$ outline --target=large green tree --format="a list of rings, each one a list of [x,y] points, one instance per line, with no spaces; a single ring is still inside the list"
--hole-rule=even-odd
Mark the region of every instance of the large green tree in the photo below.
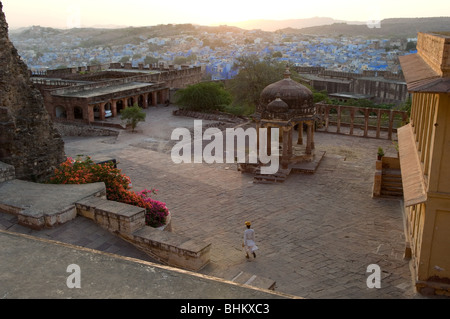
[[[286,65],[267,58],[262,60],[258,56],[253,55],[238,58],[233,66],[234,70],[239,70],[239,73],[231,80],[227,83],[227,89],[233,94],[233,101],[235,105],[239,105],[256,106],[259,102],[259,98],[262,91],[266,86],[282,79],[286,66]]]
[[[229,105],[232,101],[231,94],[225,90],[223,84],[219,82],[202,82],[197,84],[191,85],[183,89],[178,90],[175,94],[175,103],[181,108],[196,111],[201,111],[205,112],[217,110],[223,110],[225,106]]]

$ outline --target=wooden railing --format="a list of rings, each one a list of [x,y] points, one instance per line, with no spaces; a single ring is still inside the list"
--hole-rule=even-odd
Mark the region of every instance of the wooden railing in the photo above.
[[[392,140],[394,132],[395,134],[398,128],[408,123],[409,117],[408,112],[389,109],[370,108],[335,105],[316,103],[316,113],[321,118],[317,126],[318,131],[355,136],[369,137]]]

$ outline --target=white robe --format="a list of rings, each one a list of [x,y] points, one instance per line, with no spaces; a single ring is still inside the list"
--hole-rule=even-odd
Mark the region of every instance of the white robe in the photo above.
[[[253,229],[246,229],[244,233],[244,243],[245,251],[248,253],[252,253],[258,249],[258,248],[255,243],[255,234]]]

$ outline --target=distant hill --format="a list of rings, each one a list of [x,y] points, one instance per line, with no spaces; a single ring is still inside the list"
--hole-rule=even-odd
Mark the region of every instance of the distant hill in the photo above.
[[[149,39],[153,37],[168,37],[177,36],[182,34],[187,35],[199,36],[205,32],[218,34],[229,32],[236,33],[249,32],[243,25],[239,27],[226,25],[218,26],[205,26],[190,24],[169,24],[143,27],[107,28],[88,28],[58,29],[36,26],[15,30],[9,34],[16,40],[39,39],[48,39],[48,43],[55,45],[60,42],[69,42],[76,41],[78,47],[92,47],[102,45],[111,46],[129,44],[139,44],[145,39]],[[387,19],[381,21],[379,27],[369,28],[366,23],[358,22],[339,22],[332,18],[317,18],[279,21],[273,20],[258,20],[261,36],[274,31],[264,31],[261,26],[265,24],[280,33],[297,35],[342,36],[353,37],[362,36],[378,38],[382,37],[391,38],[411,38],[416,37],[418,32],[435,32],[450,31],[450,17],[420,18],[409,18]],[[252,26],[249,21],[246,28]],[[257,20],[254,20],[255,25]]]
[[[202,26],[190,24],[167,24],[162,25],[139,27],[121,27],[112,29],[107,27],[99,28],[85,28],[57,29],[48,27],[34,26],[25,28],[17,29],[10,33],[14,40],[22,40],[43,38],[51,42],[52,40],[57,42],[63,39],[78,40],[80,47],[92,47],[101,45],[109,46],[131,44],[139,44],[145,39],[149,39],[155,37],[166,37],[177,36],[182,34],[189,35],[198,35],[204,32],[214,33],[235,32],[242,32],[242,29],[232,26]]]
[[[299,19],[277,20],[251,20],[235,23],[231,25],[247,30],[259,29],[263,31],[267,31],[272,32],[282,29],[290,28],[299,29],[310,27],[330,25],[337,23],[345,22],[345,23],[358,25],[365,24],[364,22],[355,22],[336,20],[332,18],[326,17],[313,17],[315,18]]]
[[[373,24],[371,29],[367,24],[359,25],[353,25],[345,23],[336,23],[329,25],[318,26],[302,28],[294,30],[292,29],[287,29],[286,32],[291,33],[307,34],[312,35],[335,36],[357,36],[380,37],[397,37],[401,38],[416,37],[418,32],[433,32],[450,31],[450,17],[435,17],[431,18],[405,18],[385,19],[380,22],[379,27]]]

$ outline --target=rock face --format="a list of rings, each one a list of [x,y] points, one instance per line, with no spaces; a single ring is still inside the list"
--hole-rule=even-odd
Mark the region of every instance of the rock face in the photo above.
[[[50,117],[45,108],[41,94],[33,85],[29,77],[28,67],[21,60],[15,48],[9,39],[7,22],[3,10],[3,6],[0,1],[0,160],[15,167],[16,178],[33,181],[41,181],[50,175],[58,164],[64,161],[64,143],[59,133],[54,127]]]

